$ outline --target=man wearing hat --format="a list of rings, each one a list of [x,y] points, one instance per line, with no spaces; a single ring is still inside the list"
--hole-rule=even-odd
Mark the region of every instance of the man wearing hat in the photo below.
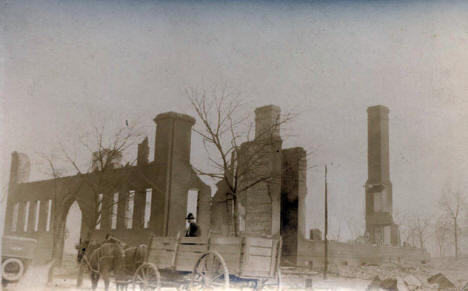
[[[186,220],[188,221],[189,225],[186,232],[185,236],[188,237],[197,237],[201,236],[201,230],[198,224],[196,223],[195,222],[195,218],[192,213],[188,213]]]

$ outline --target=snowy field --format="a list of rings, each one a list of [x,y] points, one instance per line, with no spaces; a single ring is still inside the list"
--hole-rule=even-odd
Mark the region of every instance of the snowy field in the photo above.
[[[432,275],[439,273],[443,273],[450,281],[454,283],[458,290],[468,282],[468,257],[455,261],[449,258],[439,259],[433,259],[430,263],[423,265],[391,265],[354,267],[338,268],[340,274],[330,275],[328,280],[323,280],[321,274],[312,275],[312,290],[334,290],[338,291],[351,290],[366,290],[373,278],[377,276],[381,279],[395,278],[398,283],[398,290],[402,291],[411,290],[438,290],[434,286],[430,286],[427,282],[427,278]],[[57,276],[51,285],[47,283],[48,272],[49,266],[40,266],[29,269],[20,282],[9,285],[2,290],[7,291],[31,291],[66,290],[74,291],[77,290],[91,290],[91,283],[89,279],[89,274],[85,274],[82,287],[76,288],[76,275],[62,276]],[[304,283],[303,278],[291,276],[292,277],[285,276],[283,279],[283,290],[301,290]],[[419,289],[407,285],[408,277],[416,278],[421,285]],[[104,290],[104,283],[101,279],[98,286],[99,291]],[[112,282],[110,290],[116,290],[115,286]],[[252,289],[246,288],[241,289],[231,289],[247,291]],[[161,290],[176,290],[173,288],[164,288]],[[128,289],[133,290],[130,286]]]
[[[85,274],[82,287],[78,288],[76,286],[76,279],[74,278],[67,279],[63,278],[55,278],[52,284],[48,284],[47,281],[48,270],[49,266],[44,266],[40,267],[35,267],[30,269],[21,280],[20,282],[8,285],[3,291],[38,291],[61,290],[77,291],[84,290],[91,290],[91,283],[88,274]],[[368,280],[354,279],[330,278],[326,281],[323,281],[319,275],[318,277],[313,279],[313,290],[335,290],[339,291],[343,290],[365,290],[369,282]],[[301,288],[288,288],[288,278],[284,278],[284,289],[299,290]],[[100,280],[97,291],[104,290],[104,282]],[[232,289],[233,291],[238,290],[248,291],[252,289],[246,288],[241,289]],[[110,290],[116,290],[115,286],[112,282],[111,285]],[[162,288],[162,290],[177,290],[173,288]],[[128,289],[133,290],[130,286]]]

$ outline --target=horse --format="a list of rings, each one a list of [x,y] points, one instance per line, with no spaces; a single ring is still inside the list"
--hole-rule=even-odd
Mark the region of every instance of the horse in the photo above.
[[[131,247],[124,249],[124,273],[120,280],[116,280],[117,285],[117,289],[121,288],[121,290],[127,290],[127,286],[133,279],[133,277],[138,267],[142,265],[145,261],[147,253],[147,246],[144,244],[140,244],[139,246]]]
[[[121,277],[124,273],[124,253],[121,245],[113,242],[106,241],[102,243],[93,240],[85,243],[79,250],[77,257],[80,264],[83,260],[89,270],[92,284],[92,290],[95,291],[100,277],[101,275],[105,283],[105,290],[108,291],[109,287],[110,275],[113,272],[115,277]]]

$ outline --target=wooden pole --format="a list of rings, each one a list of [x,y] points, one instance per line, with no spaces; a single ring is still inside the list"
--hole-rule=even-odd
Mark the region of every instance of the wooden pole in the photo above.
[[[325,165],[325,203],[325,215],[324,236],[324,249],[325,247],[324,254],[324,273],[323,275],[324,279],[327,279],[328,265],[328,241],[327,237],[328,231],[328,195],[327,174],[327,165]]]

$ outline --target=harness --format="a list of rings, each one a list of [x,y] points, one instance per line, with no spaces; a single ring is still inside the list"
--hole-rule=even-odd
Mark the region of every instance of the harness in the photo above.
[[[112,259],[115,257],[111,256],[101,256],[97,257],[97,269],[94,269],[91,262],[97,254],[102,248],[104,246],[100,246],[92,252],[90,257],[88,260],[88,257],[85,253],[83,257],[84,257],[86,263],[89,270],[95,273],[100,273],[101,265],[101,260],[104,259],[110,258]]]

